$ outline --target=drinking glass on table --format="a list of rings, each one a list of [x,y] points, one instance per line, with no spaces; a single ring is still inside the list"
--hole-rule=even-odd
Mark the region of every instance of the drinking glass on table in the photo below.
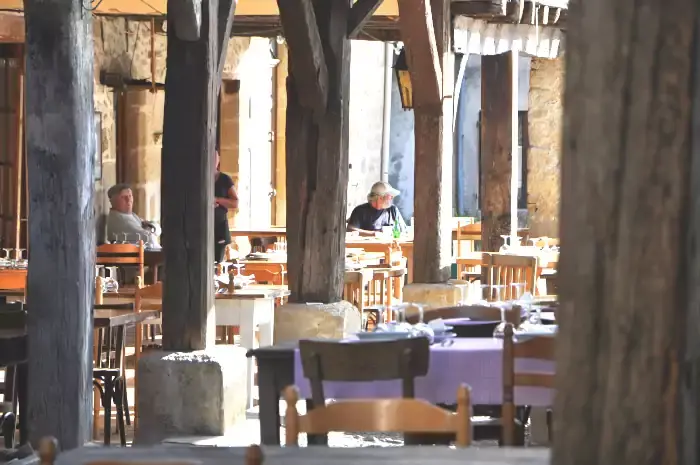
[[[510,284],[511,287],[513,287],[513,291],[511,295],[514,298],[511,300],[517,300],[521,298],[524,294],[527,283],[521,282],[515,283],[515,282]]]
[[[128,242],[128,233],[122,233],[123,237],[123,241],[122,242],[123,244],[127,244]]]
[[[496,327],[493,332],[493,336],[497,338],[501,338],[504,336],[505,328],[507,323],[506,318],[506,310],[503,306],[500,309],[500,322]]]
[[[112,292],[116,293],[119,289],[119,284],[117,278],[116,279],[117,273],[117,267],[106,267],[107,270],[109,270],[109,277],[105,278],[104,283],[105,292]]]

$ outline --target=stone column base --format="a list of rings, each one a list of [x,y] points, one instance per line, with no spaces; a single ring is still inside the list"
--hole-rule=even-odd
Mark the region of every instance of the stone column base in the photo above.
[[[313,338],[344,338],[361,330],[361,316],[359,310],[346,300],[329,304],[316,304],[288,303],[275,309],[274,336],[274,343],[277,344],[282,342]]]
[[[134,439],[134,444],[145,445],[156,444],[167,438],[182,436],[223,436],[238,420],[245,420],[247,399],[246,375],[247,371],[246,349],[237,346],[221,345],[203,351],[185,352],[151,352],[143,354],[139,361],[137,369],[137,409],[138,421]]]
[[[462,290],[458,284],[449,282],[447,283],[434,283],[430,284],[416,283],[407,284],[403,290],[403,301],[409,303],[418,303],[423,305],[424,309],[457,306],[462,299]],[[412,309],[409,309],[408,314],[413,314]]]

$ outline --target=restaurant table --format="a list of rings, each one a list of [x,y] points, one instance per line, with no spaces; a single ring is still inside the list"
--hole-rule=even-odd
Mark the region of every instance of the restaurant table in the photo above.
[[[456,404],[455,396],[459,385],[466,382],[471,388],[472,405],[489,406],[502,404],[502,362],[503,340],[491,338],[453,339],[451,344],[444,345],[436,344],[431,346],[430,366],[427,376],[415,379],[416,397],[425,399],[433,403]],[[295,384],[299,389],[302,398],[311,398],[308,380],[303,378],[298,350],[298,341],[248,351],[248,357],[257,357],[260,413],[261,443],[270,445],[279,445],[279,399],[281,391],[288,385]],[[324,382],[325,396],[330,399],[371,398],[384,398],[401,397],[401,380],[389,381],[359,382]],[[515,390],[516,405],[551,406],[553,392],[547,388],[519,387]],[[516,367],[523,370],[545,373],[554,373],[554,365],[551,361],[529,360],[516,360]]]
[[[445,447],[400,447],[372,448],[284,447],[262,446],[263,464],[268,465],[373,465],[381,463],[388,463],[400,465],[424,465],[429,463],[435,465],[549,465],[551,453],[547,448],[475,448],[452,449]],[[59,454],[55,465],[86,465],[92,463],[168,463],[180,465],[243,465],[245,461],[246,447],[198,447],[175,445],[158,445],[151,447],[112,448],[87,447],[75,449]]]
[[[234,291],[234,293],[217,293],[215,301],[215,321],[217,326],[239,326],[240,345],[247,349],[253,349],[255,345],[255,331],[259,330],[259,346],[272,346],[274,330],[274,316],[275,300],[289,294],[284,286],[252,287]],[[248,408],[252,408],[254,399],[254,370],[252,357],[247,359],[247,396]]]
[[[27,387],[27,370],[26,366],[27,348],[27,335],[26,330],[13,329],[9,330],[0,330],[0,366],[4,367],[17,365],[17,393],[19,400],[19,419],[26,419],[26,403],[21,400],[26,399]],[[158,311],[145,311],[138,313],[128,311],[110,310],[95,310],[93,322],[94,328],[111,328],[139,323],[158,316]],[[27,439],[26,421],[20,421],[20,444],[24,444]],[[106,414],[105,419],[112,418]]]
[[[271,227],[251,228],[241,228],[231,227],[230,232],[232,237],[286,237],[287,233],[286,231],[286,227],[278,226],[269,226]]]
[[[352,237],[346,238],[345,247],[349,249],[362,249],[366,252],[380,252],[385,254],[385,264],[391,264],[391,258],[392,246],[396,241],[401,248],[402,255],[406,258],[407,264],[407,283],[413,283],[413,239],[400,239],[397,241],[379,238],[363,237]]]

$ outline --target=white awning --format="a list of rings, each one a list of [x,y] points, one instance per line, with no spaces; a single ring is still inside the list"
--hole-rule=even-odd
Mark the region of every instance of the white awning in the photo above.
[[[507,52],[515,48],[523,53],[536,57],[554,59],[564,52],[564,33],[557,27],[522,24],[503,24],[489,23],[483,20],[462,16],[456,16],[454,20],[454,39],[453,47],[455,52],[471,55],[493,55]]]

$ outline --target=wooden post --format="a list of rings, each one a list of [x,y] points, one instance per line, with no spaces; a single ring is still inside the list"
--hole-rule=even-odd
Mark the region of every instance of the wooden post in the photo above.
[[[234,0],[202,0],[201,30],[197,40],[189,41],[195,34],[196,25],[186,26],[191,17],[189,8],[182,9],[183,19],[169,21],[165,95],[162,180],[163,249],[166,273],[163,293],[163,349],[179,351],[201,350],[214,343],[215,336],[213,300],[213,269],[214,147],[216,138],[218,97],[235,4]]]
[[[94,298],[95,254],[94,180],[93,173],[95,143],[93,93],[94,70],[93,62],[92,15],[82,3],[59,0],[26,0],[24,4],[26,25],[26,139],[29,198],[29,234],[32,247],[27,289],[29,357],[28,363],[29,381],[27,411],[30,442],[36,445],[43,436],[56,436],[64,449],[81,448],[91,437],[92,375],[92,307]]]
[[[552,463],[559,465],[620,465],[692,465],[698,463],[700,370],[700,261],[697,250],[700,239],[700,80],[700,50],[692,44],[698,21],[698,4],[692,0],[646,1],[643,6],[623,0],[587,0],[584,8],[574,2],[567,29],[566,82],[562,169],[560,300],[554,436]],[[648,31],[640,36],[634,31]]]
[[[481,185],[482,251],[497,252],[503,243],[502,235],[508,235],[510,230],[511,130],[511,114],[514,97],[512,83],[513,53],[509,52],[498,55],[482,56],[481,79],[482,92],[481,101]]]
[[[418,283],[444,283],[449,279],[451,262],[452,172],[452,131],[454,75],[453,54],[451,50],[450,2],[446,0],[431,0],[430,3],[412,0],[399,0],[401,34],[406,46],[414,98],[415,166],[414,210],[417,226],[414,231],[414,260],[421,265],[414,268],[414,281]]]
[[[349,0],[327,0],[316,2],[309,0],[278,0],[282,24],[289,49],[289,76],[287,82],[287,128],[286,132],[287,196],[288,278],[292,302],[312,302],[331,303],[342,299],[346,221],[346,206],[348,171],[348,136],[349,64],[350,54],[347,28],[350,5]]]

